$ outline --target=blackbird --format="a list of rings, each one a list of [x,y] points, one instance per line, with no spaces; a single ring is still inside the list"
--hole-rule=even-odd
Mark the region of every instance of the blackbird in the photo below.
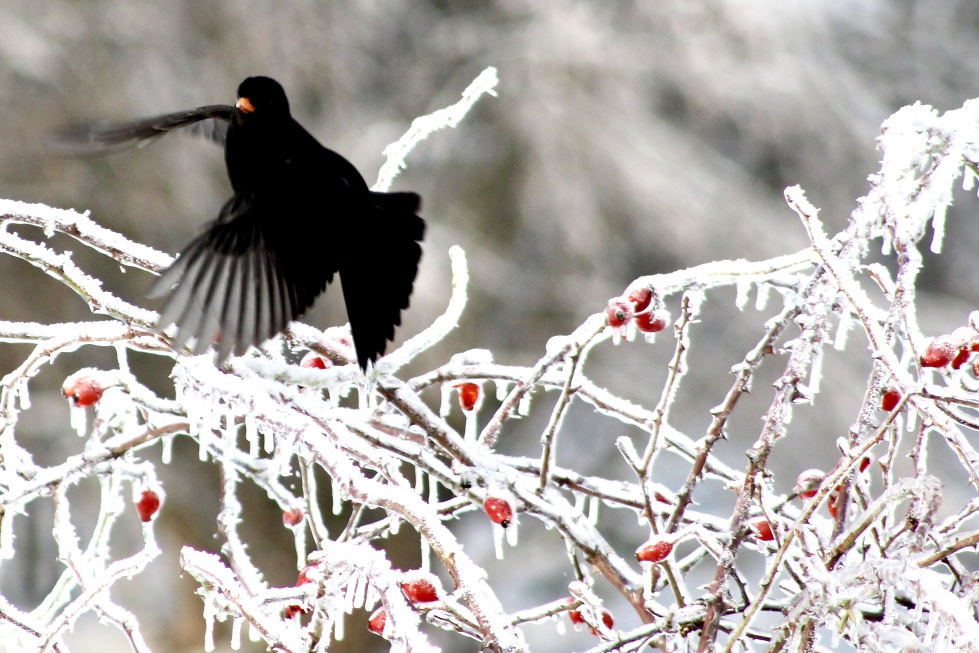
[[[170,292],[157,323],[159,330],[176,323],[175,347],[181,349],[193,338],[195,356],[215,345],[218,364],[276,335],[309,308],[338,272],[358,362],[364,370],[384,352],[409,303],[420,259],[425,223],[418,215],[421,197],[411,192],[373,193],[355,167],[340,155],[324,147],[292,117],[285,92],[279,83],[265,76],[246,78],[239,86],[235,106],[211,105],[122,124],[89,124],[63,130],[55,136],[55,148],[68,155],[104,155],[140,145],[178,128],[194,132],[224,146],[226,168],[234,193],[205,231],[188,245],[148,291],[151,298]]]

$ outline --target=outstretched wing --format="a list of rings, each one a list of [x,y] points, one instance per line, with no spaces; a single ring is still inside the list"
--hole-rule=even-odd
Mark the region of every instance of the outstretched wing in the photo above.
[[[371,203],[367,215],[357,221],[355,232],[357,240],[347,251],[341,262],[339,273],[356,353],[360,367],[366,369],[368,361],[374,362],[385,350],[388,341],[393,340],[395,327],[401,324],[401,312],[408,307],[422,251],[420,244],[424,235],[425,223],[416,213],[420,207],[420,197],[413,193],[372,193],[370,197]]]
[[[188,132],[204,137],[223,146],[234,108],[226,105],[210,105],[186,111],[162,115],[131,122],[118,124],[90,123],[68,127],[54,133],[47,144],[52,151],[63,156],[99,156],[111,154],[139,145],[143,145],[171,131],[186,128]]]
[[[307,309],[333,278],[337,265],[319,251],[315,261],[308,259],[314,245],[302,234],[284,233],[281,218],[283,205],[273,205],[254,193],[238,193],[224,206],[218,219],[201,235],[188,245],[175,262],[156,282],[148,294],[153,298],[172,290],[158,321],[158,329],[177,324],[178,333],[173,345],[179,349],[195,338],[194,355],[204,353],[213,343],[217,346],[219,366],[231,354],[242,354],[249,346],[260,344],[280,332]]]

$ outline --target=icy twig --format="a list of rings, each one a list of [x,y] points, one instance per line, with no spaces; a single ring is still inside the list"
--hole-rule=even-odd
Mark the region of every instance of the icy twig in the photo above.
[[[413,148],[432,133],[443,128],[457,126],[480,97],[485,94],[494,95],[498,79],[496,67],[488,67],[479,74],[463,92],[461,100],[453,105],[414,119],[408,131],[397,141],[387,146],[382,153],[388,158],[380,169],[377,180],[372,188],[376,191],[387,191],[394,179],[405,166],[405,160]]]

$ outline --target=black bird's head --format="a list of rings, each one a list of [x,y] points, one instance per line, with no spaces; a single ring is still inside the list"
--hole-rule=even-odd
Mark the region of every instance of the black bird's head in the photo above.
[[[240,122],[256,119],[263,120],[290,116],[288,100],[282,86],[271,78],[262,76],[248,77],[239,85],[237,93],[236,116]]]

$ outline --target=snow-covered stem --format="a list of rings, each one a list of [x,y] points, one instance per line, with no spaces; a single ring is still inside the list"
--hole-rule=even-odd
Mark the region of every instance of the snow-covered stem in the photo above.
[[[436,111],[431,114],[414,119],[408,131],[397,141],[387,146],[382,153],[388,158],[380,169],[377,180],[372,188],[376,191],[387,191],[394,179],[405,166],[407,157],[414,147],[434,132],[444,128],[457,126],[480,98],[486,94],[495,96],[498,79],[496,67],[488,67],[481,72],[462,93],[462,99],[450,106]]]

